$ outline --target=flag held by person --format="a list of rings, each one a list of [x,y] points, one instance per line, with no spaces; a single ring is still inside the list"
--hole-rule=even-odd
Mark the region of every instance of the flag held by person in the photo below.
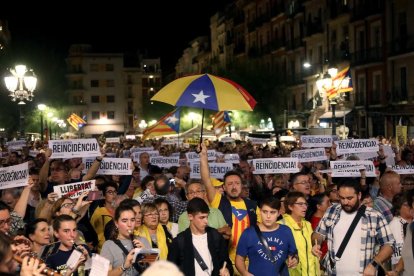
[[[85,125],[86,123],[86,121],[82,118],[76,114],[74,113],[72,113],[67,119],[68,123],[77,131],[79,130],[79,127],[81,127]]]
[[[142,139],[144,140],[149,139],[156,136],[159,136],[167,134],[174,134],[179,132],[180,124],[180,115],[181,109],[177,108],[171,112],[167,114],[158,121],[153,125],[148,127],[144,130]]]
[[[213,128],[216,135],[219,135],[225,132],[225,129],[231,122],[229,115],[227,111],[221,111],[217,113],[216,113],[213,120]]]

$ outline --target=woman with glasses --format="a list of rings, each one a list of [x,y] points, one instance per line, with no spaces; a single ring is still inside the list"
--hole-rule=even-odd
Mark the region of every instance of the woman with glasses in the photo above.
[[[150,243],[152,248],[158,248],[160,251],[160,259],[165,260],[167,259],[168,251],[168,247],[172,241],[172,237],[165,225],[160,224],[159,213],[156,204],[149,203],[142,205],[143,224],[139,227],[138,234],[139,236],[143,237]]]
[[[96,208],[90,220],[90,222],[96,233],[98,237],[98,252],[101,250],[102,246],[105,241],[104,230],[107,223],[113,219],[115,208],[115,200],[117,195],[117,191],[118,187],[116,183],[112,182],[107,182],[103,184],[98,188],[103,192],[104,199],[103,202],[103,206]]]
[[[119,207],[115,210],[114,219],[114,224],[115,230],[110,238],[104,243],[100,253],[102,256],[110,261],[110,269],[108,273],[109,276],[128,275],[139,275],[139,273],[136,269],[136,265],[133,265],[135,252],[132,248],[149,248],[150,246],[148,242],[143,238],[138,237],[131,240],[131,234],[134,230],[136,222],[136,214],[133,208],[130,204],[126,204],[121,203]]]
[[[312,248],[311,237],[313,230],[310,222],[306,221],[305,217],[308,206],[308,204],[303,193],[294,191],[295,192],[289,192],[286,196],[284,202],[286,212],[278,223],[288,226],[292,231],[298,252],[299,258],[299,264],[294,268],[289,268],[289,275],[293,276],[316,275],[320,275],[318,259],[312,254],[311,250]]]
[[[176,223],[171,222],[171,219],[173,210],[171,205],[166,199],[162,198],[156,198],[153,203],[156,205],[158,210],[160,223],[163,225],[165,225],[172,236],[174,238],[177,236],[178,232],[178,224]]]

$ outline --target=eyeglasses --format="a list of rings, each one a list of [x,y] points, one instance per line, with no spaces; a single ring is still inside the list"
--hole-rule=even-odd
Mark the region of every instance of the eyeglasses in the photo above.
[[[117,193],[115,190],[110,190],[106,191],[106,194],[113,195]]]
[[[200,190],[196,191],[190,191],[186,194],[191,196],[195,195],[205,193],[205,190]]]
[[[73,203],[65,203],[61,205],[61,208],[71,208],[75,206],[75,204]]]
[[[144,217],[157,217],[160,215],[157,213],[148,213],[150,214],[145,214]]]
[[[10,225],[11,223],[11,218],[10,217],[4,220],[0,220],[0,227],[4,226],[4,224],[6,224]]]
[[[299,205],[301,207],[306,206],[307,208],[308,204],[309,203],[303,202],[297,202],[292,204]]]

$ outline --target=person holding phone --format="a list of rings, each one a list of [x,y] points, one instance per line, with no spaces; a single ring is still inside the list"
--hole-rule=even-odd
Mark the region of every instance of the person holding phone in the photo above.
[[[294,238],[291,229],[287,226],[278,224],[277,221],[281,204],[277,198],[271,197],[267,197],[261,202],[260,209],[261,222],[257,226],[251,226],[242,233],[238,244],[235,262],[237,270],[244,276],[253,275],[283,275],[281,276],[289,275],[288,268],[294,268],[298,263],[297,250]],[[259,233],[265,238],[268,244],[269,251],[267,252],[259,237]],[[249,265],[247,269],[245,262],[246,258],[249,258]]]

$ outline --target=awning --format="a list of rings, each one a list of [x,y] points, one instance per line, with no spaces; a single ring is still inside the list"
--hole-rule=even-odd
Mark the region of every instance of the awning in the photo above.
[[[345,116],[346,115],[352,111],[350,110],[345,110],[341,111],[335,111],[335,118],[341,118]],[[325,113],[320,117],[318,118],[322,119],[331,119],[332,117],[332,112],[330,111]]]

